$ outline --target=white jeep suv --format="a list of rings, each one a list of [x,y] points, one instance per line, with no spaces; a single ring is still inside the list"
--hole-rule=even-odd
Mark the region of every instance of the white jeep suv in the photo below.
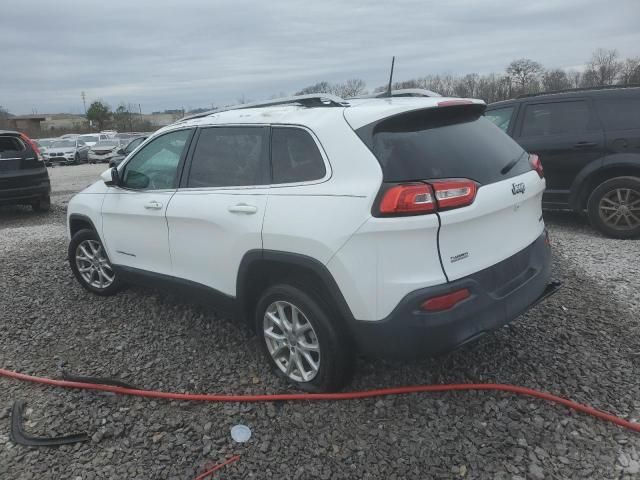
[[[104,173],[100,181],[75,196],[68,206],[69,262],[81,286],[99,295],[112,295],[129,282],[163,286],[215,300],[218,308],[248,325],[258,335],[266,356],[277,374],[307,391],[339,390],[349,379],[357,353],[387,356],[431,355],[448,351],[510,321],[555,290],[550,281],[550,251],[540,208],[545,183],[540,163],[482,115],[486,105],[482,101],[434,97],[342,99],[328,95],[311,95],[224,110],[185,119],[158,131],[127,157],[120,166]]]

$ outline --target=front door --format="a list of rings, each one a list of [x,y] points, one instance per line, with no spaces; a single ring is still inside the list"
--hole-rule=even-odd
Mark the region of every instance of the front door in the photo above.
[[[167,275],[171,274],[171,259],[169,249],[166,215],[167,207],[176,190],[180,170],[193,129],[183,129],[161,135],[150,142],[135,154],[120,170],[121,181],[119,187],[110,187],[105,197],[102,208],[103,226],[102,237],[109,256],[113,264]]]

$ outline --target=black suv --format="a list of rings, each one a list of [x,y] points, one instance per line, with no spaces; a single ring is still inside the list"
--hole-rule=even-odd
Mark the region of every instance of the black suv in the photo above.
[[[50,210],[50,182],[46,166],[36,144],[25,135],[18,132],[0,130],[0,205],[11,204],[27,204],[32,206],[34,210],[39,211]]]
[[[489,104],[485,116],[510,135],[527,151],[538,155],[544,168],[547,185],[542,205],[547,208],[572,209],[578,212],[587,211],[591,224],[606,235],[618,238],[630,238],[640,236],[640,87],[609,87],[597,89],[580,89],[522,96],[515,99]]]

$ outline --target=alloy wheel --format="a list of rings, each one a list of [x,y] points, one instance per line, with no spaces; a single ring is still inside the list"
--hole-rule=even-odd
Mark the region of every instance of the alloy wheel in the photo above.
[[[92,287],[99,289],[104,289],[109,287],[115,280],[115,274],[107,258],[103,248],[99,241],[93,240],[84,240],[76,247],[76,265],[80,274],[85,282]]]
[[[637,228],[640,224],[640,192],[630,188],[617,188],[606,193],[600,200],[598,207],[599,214],[603,222],[607,225],[615,229],[622,230],[627,230]]]
[[[285,301],[276,301],[269,305],[265,313],[263,323],[263,331],[268,351],[278,368],[290,379],[297,382],[308,382],[314,379],[318,373],[320,366],[320,346],[316,332],[305,314],[297,306]]]

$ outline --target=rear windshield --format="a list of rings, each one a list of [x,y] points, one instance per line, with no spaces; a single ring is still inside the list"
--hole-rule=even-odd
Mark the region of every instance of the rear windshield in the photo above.
[[[21,151],[25,150],[25,146],[19,138],[12,136],[0,136],[0,153],[4,152],[8,152]]]
[[[482,116],[482,108],[465,106],[426,109],[394,116],[361,128],[356,132],[381,163],[385,182],[396,182],[445,178],[468,178],[484,184],[500,181],[530,171],[531,167],[522,148],[499,128]],[[502,173],[507,165],[517,161],[507,172]]]

